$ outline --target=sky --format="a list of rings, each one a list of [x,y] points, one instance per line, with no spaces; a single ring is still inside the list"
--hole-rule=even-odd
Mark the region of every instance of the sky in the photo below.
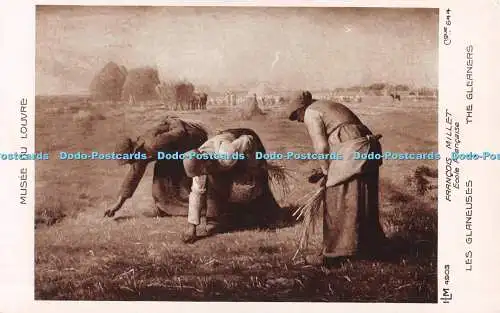
[[[91,6],[37,6],[36,29],[36,94],[60,94],[87,93],[90,80],[109,60],[129,68],[151,66],[158,68],[161,80],[187,79],[197,85],[208,85],[212,90],[251,87],[263,82],[275,88],[316,90],[384,82],[406,84],[417,87],[438,87],[438,9],[378,8],[309,8],[221,7],[119,7]]]

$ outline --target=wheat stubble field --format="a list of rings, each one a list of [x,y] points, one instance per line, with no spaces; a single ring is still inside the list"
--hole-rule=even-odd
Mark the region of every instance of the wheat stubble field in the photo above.
[[[420,166],[436,171],[437,161],[386,161],[381,170],[381,218],[384,229],[394,246],[392,256],[387,260],[354,260],[337,269],[307,266],[301,259],[291,260],[296,248],[298,224],[269,229],[244,229],[203,239],[192,245],[184,245],[180,239],[187,220],[182,217],[154,219],[142,215],[152,210],[151,183],[153,165],[149,168],[135,195],[113,219],[103,218],[103,212],[114,200],[127,169],[117,165],[115,161],[58,160],[59,151],[112,152],[119,134],[137,134],[159,121],[167,112],[158,106],[130,107],[124,104],[88,103],[77,97],[38,97],[36,104],[36,151],[51,152],[50,160],[36,162],[35,279],[35,298],[46,300],[152,300],[175,301],[293,301],[384,302],[437,302],[437,189],[430,188],[424,195],[417,191],[426,179],[414,174]],[[392,102],[389,97],[371,97],[360,103],[347,104],[375,132],[383,134],[382,143],[384,151],[405,152],[424,152],[437,151],[437,102],[428,100]],[[174,112],[178,115],[206,122],[211,131],[232,127],[249,127],[257,131],[269,152],[297,151],[307,152],[312,150],[304,125],[288,121],[276,110],[265,110],[267,115],[250,120],[241,120],[228,108],[210,108],[205,112]],[[295,201],[315,187],[305,181],[314,161],[286,161],[284,165],[296,172],[296,179],[291,181],[291,193],[286,197],[275,195],[284,207],[296,205]],[[310,246],[311,251],[318,247],[320,236],[318,232]]]

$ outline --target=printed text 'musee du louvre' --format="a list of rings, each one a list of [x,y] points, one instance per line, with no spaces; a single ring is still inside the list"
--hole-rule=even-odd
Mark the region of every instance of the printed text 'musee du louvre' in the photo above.
[[[28,141],[28,113],[27,108],[28,102],[26,98],[22,98],[20,101],[20,123],[19,132],[21,141]],[[26,205],[26,198],[28,194],[28,169],[25,167],[21,167],[19,177],[19,201],[21,205]],[[20,154],[28,154],[28,149],[26,144],[22,143],[20,150]]]

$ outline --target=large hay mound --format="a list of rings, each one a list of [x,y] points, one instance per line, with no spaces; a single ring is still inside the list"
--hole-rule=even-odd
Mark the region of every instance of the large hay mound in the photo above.
[[[143,68],[136,68],[129,71],[127,76],[123,85],[122,98],[124,100],[128,100],[132,96],[135,101],[145,101],[149,100],[158,99],[157,88],[156,88],[160,83],[159,75],[157,70],[148,66]]]
[[[258,105],[258,100],[254,97],[247,97],[242,103],[239,108],[238,111],[239,115],[238,113],[240,119],[248,120],[253,118],[254,117],[262,116],[265,115],[265,114]]]

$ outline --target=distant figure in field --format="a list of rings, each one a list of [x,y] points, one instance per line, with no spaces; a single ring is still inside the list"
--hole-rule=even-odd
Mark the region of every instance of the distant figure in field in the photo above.
[[[401,101],[401,98],[399,94],[393,94],[391,93],[392,100],[394,101],[396,100]]]
[[[129,96],[129,105],[135,105],[136,101],[135,102],[135,98],[131,93]]]
[[[120,165],[128,164],[130,169],[122,184],[118,199],[114,205],[105,211],[104,216],[113,217],[117,211],[121,209],[126,200],[132,197],[150,162],[155,162],[152,193],[155,203],[155,209],[154,216],[169,216],[169,203],[181,201],[180,194],[182,188],[186,189],[188,194],[191,181],[187,176],[184,170],[182,160],[157,160],[158,152],[173,153],[177,152],[181,154],[187,151],[198,147],[207,140],[208,136],[204,127],[194,122],[184,120],[174,116],[167,116],[162,123],[148,131],[134,140],[130,138],[124,138],[117,143],[116,153],[121,155],[141,153],[146,154],[146,159],[125,159],[119,160]]]

